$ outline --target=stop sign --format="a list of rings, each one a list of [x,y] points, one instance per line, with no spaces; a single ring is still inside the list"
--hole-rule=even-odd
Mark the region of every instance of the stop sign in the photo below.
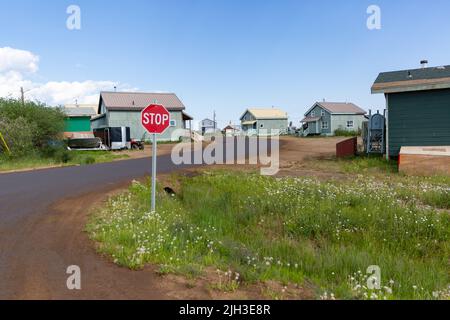
[[[147,107],[142,111],[141,116],[141,121],[143,126],[149,133],[154,134],[162,134],[170,125],[170,114],[168,110],[162,105],[152,104]]]

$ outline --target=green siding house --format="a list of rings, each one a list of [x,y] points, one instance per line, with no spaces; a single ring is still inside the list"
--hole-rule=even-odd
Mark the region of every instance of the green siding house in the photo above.
[[[326,102],[316,102],[305,114],[305,118],[301,121],[302,125],[302,131],[304,136],[311,135],[320,135],[333,136],[336,130],[355,131],[362,129],[362,125],[365,120],[366,111],[352,103]]]
[[[273,135],[277,131],[281,134],[286,134],[288,130],[288,117],[287,113],[279,109],[272,108],[262,109],[253,108],[251,109],[247,109],[241,117],[240,120],[241,121],[242,133],[249,136],[258,135],[264,136],[265,135]]]
[[[398,157],[401,147],[450,146],[450,66],[437,67],[381,73],[372,87],[372,93],[383,93],[386,98],[387,120],[387,157]]]
[[[71,137],[75,133],[86,133],[92,131],[91,126],[91,117],[95,116],[96,114],[95,110],[91,107],[85,107],[80,105],[74,106],[66,106],[61,110],[66,114],[64,135],[67,137]]]
[[[166,107],[170,113],[171,117],[171,125],[164,133],[158,136],[158,140],[163,141],[176,141],[183,137],[190,138],[191,134],[191,121],[194,119],[185,113],[185,106],[175,94],[171,93],[152,93],[130,92],[101,92],[98,108],[98,116],[94,117],[91,122],[93,129],[109,127],[130,127],[131,137],[133,139],[145,141],[151,140],[151,135],[142,127],[141,120],[141,111],[152,103],[157,103]],[[174,134],[175,131],[179,134]]]

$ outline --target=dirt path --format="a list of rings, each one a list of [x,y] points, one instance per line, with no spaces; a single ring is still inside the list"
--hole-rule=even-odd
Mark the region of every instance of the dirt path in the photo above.
[[[12,264],[16,266],[15,275],[21,284],[14,296],[9,298],[18,299],[170,299],[168,293],[161,285],[162,281],[153,268],[132,272],[124,268],[118,267],[105,258],[98,256],[92,243],[84,231],[84,227],[88,214],[94,205],[98,205],[99,197],[95,194],[90,193],[76,198],[63,200],[53,205],[47,214],[31,221],[20,230],[26,235],[26,243],[18,244],[16,248],[20,253],[16,256],[21,259]],[[81,280],[82,290],[68,291],[66,284],[67,277],[66,270],[69,265],[78,265],[81,270]],[[112,190],[99,190],[105,197],[111,195],[118,190],[122,190],[127,184],[116,185]],[[178,291],[183,288],[174,286],[173,290]],[[32,249],[28,246],[33,243]]]
[[[116,266],[106,257],[99,256],[84,230],[89,212],[113,193],[124,189],[132,180],[143,176],[150,171],[147,159],[135,159],[127,161],[76,168],[63,168],[37,172],[18,173],[0,176],[0,299],[211,299],[234,298],[260,298],[259,288],[248,288],[231,295],[223,295],[215,293],[208,289],[208,279],[200,279],[195,285],[180,277],[169,276],[161,279],[154,268],[149,267],[141,271],[132,271]],[[334,152],[336,142],[341,139],[308,139],[282,138],[281,165],[287,167],[300,163],[308,157],[331,156]],[[67,290],[66,281],[68,277],[66,270],[69,265],[78,265],[81,269],[82,290],[78,291]],[[172,166],[168,156],[163,156],[160,160],[161,173],[165,172],[169,173],[183,168]],[[77,196],[66,198],[70,190],[77,190]],[[83,188],[90,189],[83,192]]]

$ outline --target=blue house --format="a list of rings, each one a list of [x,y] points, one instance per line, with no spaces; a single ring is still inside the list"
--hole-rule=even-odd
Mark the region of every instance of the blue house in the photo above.
[[[356,132],[362,129],[362,125],[365,120],[366,111],[352,103],[326,102],[316,102],[305,114],[305,118],[301,121],[304,136],[311,135],[322,135],[331,136],[335,134],[336,130],[354,131]]]

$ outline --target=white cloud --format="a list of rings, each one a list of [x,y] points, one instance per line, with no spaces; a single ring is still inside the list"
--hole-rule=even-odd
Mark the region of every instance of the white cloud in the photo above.
[[[98,102],[98,95],[100,91],[105,90],[111,91],[115,86],[119,88],[120,87],[118,83],[110,81],[96,81],[89,80],[81,82],[65,82],[67,81],[59,82],[49,82],[32,89],[28,93],[29,96],[38,101],[51,101],[56,104],[74,103],[77,99],[79,104],[92,103],[94,104]]]
[[[99,92],[103,90],[112,90],[115,86],[119,90],[124,90],[133,91],[137,89],[112,81],[100,81],[88,80],[80,82],[52,81],[45,83],[36,83],[29,79],[29,75],[37,72],[39,68],[39,57],[31,52],[7,47],[0,49],[0,97],[9,97],[18,98],[20,95],[20,88],[23,87],[26,92],[26,99],[39,101],[51,105],[59,105],[61,104],[74,103],[76,99],[80,104],[89,103],[97,104],[98,100]]]
[[[13,71],[22,72],[34,73],[38,71],[39,57],[36,55],[28,51],[15,49],[8,47],[0,48],[0,73]]]

